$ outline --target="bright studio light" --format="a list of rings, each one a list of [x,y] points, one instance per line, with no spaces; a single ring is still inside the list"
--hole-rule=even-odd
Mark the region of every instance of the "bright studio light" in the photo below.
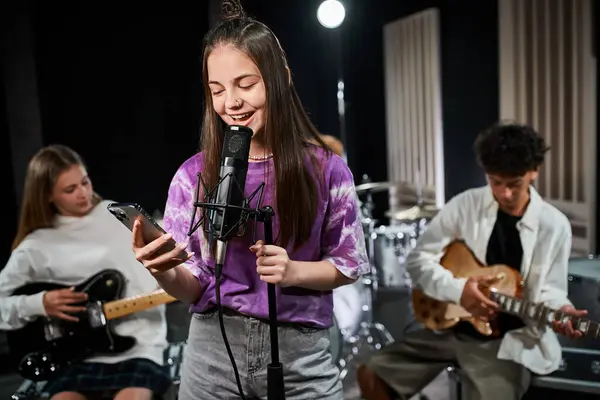
[[[336,0],[326,0],[321,3],[318,9],[317,13],[317,17],[320,23],[325,27],[332,29],[337,27],[341,25],[345,17],[345,11],[344,7],[340,1]]]

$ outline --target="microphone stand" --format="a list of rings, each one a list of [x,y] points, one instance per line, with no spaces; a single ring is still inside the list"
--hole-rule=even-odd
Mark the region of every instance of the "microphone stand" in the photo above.
[[[275,213],[272,207],[267,205],[259,209],[249,207],[249,202],[260,192],[258,203],[261,204],[264,182],[249,196],[244,201],[242,206],[219,204],[209,201],[221,183],[229,176],[237,183],[235,176],[229,174],[221,178],[213,190],[208,191],[199,172],[197,189],[194,203],[194,210],[191,221],[188,237],[201,225],[205,218],[209,223],[208,233],[211,237],[214,228],[210,219],[206,214],[206,210],[233,209],[241,210],[241,217],[236,225],[223,235],[225,240],[240,226],[250,218],[263,223],[265,245],[273,245],[273,224],[272,219]],[[271,352],[271,362],[267,367],[267,400],[285,400],[285,392],[283,376],[283,366],[279,359],[279,348],[277,312],[276,289],[274,284],[267,282],[269,317]],[[194,224],[197,207],[204,208],[203,215],[198,222]],[[200,183],[204,188],[205,202],[198,202]],[[225,250],[219,252],[223,258],[217,261],[219,267],[223,268]],[[226,241],[217,240],[217,246],[226,248]],[[244,191],[237,185],[238,190]]]
[[[270,333],[271,351],[271,362],[267,368],[267,392],[268,400],[281,400],[285,399],[285,394],[283,376],[283,367],[279,359],[279,346],[277,326],[277,309],[275,285],[272,283],[267,283]],[[254,215],[255,220],[263,223],[265,244],[273,244],[273,239],[272,218],[274,214],[273,208],[269,206],[265,206]]]

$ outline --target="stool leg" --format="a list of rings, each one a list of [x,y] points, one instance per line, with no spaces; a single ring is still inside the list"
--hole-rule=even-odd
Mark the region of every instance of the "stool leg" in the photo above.
[[[452,366],[447,368],[450,383],[449,388],[449,396],[450,400],[462,400],[462,388],[459,371],[458,372],[457,368]]]

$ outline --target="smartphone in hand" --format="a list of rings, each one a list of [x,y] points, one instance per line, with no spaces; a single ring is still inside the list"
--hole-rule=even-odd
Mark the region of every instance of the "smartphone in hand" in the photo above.
[[[130,202],[122,202],[120,203],[110,203],[107,207],[109,212],[132,232],[135,220],[140,220],[143,240],[147,244],[162,236],[167,233],[139,204]],[[175,248],[176,244],[175,240],[171,238],[168,242],[159,249],[155,254],[159,255],[170,251]],[[177,256],[183,259],[187,259],[187,252],[183,251]]]

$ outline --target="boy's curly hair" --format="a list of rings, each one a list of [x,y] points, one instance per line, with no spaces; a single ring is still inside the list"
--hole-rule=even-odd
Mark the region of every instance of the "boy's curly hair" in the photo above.
[[[530,126],[514,123],[499,123],[481,132],[475,140],[474,148],[478,162],[488,174],[510,177],[523,176],[528,172],[537,170],[543,163],[545,154],[549,149],[545,142],[544,138],[540,135]]]

